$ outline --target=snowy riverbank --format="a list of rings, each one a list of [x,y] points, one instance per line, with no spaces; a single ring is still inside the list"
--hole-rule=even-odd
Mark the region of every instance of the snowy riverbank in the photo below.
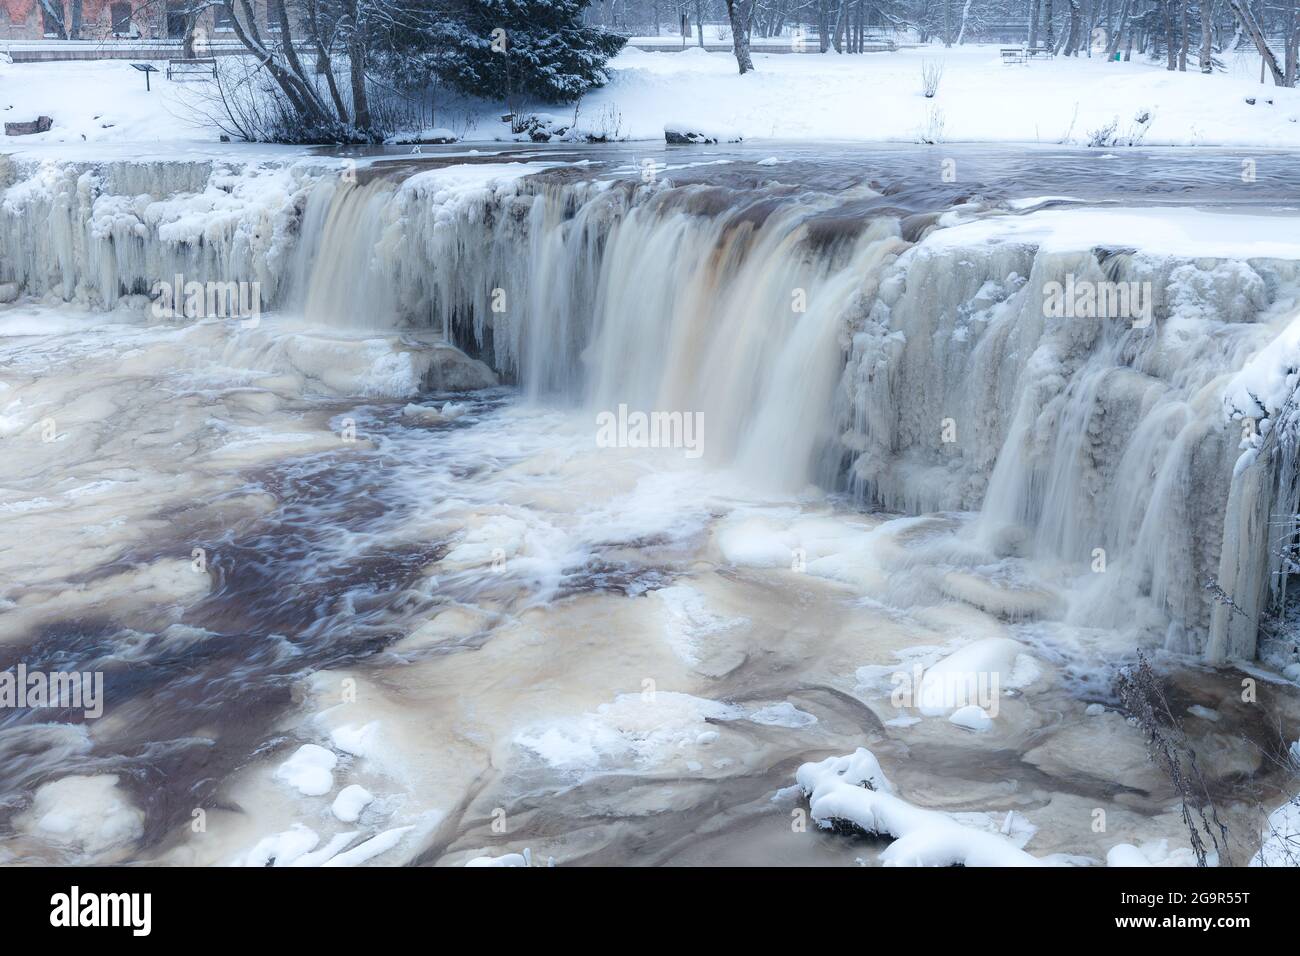
[[[1157,62],[1104,63],[1098,58],[1063,59],[1017,65],[1002,65],[996,45],[945,49],[938,46],[859,56],[755,54],[757,72],[740,77],[731,54],[690,49],[680,52],[625,51],[612,61],[613,81],[582,99],[577,111],[577,128],[620,139],[661,140],[666,123],[757,139],[804,140],[1070,143],[1086,145],[1110,128],[1112,139],[1146,145],[1300,147],[1300,92],[1259,83],[1259,58],[1247,49],[1224,54],[1230,75],[1168,72]],[[0,150],[60,144],[144,144],[193,150],[218,139],[218,130],[200,116],[200,83],[176,84],[156,75],[148,93],[141,74],[124,61],[0,65],[0,110],[8,121],[50,115],[55,123],[48,133],[0,139]],[[499,103],[447,102],[435,122],[470,141],[488,141],[510,137]],[[921,93],[921,65],[929,60],[944,65],[937,96],[928,100]],[[574,107],[530,105],[571,125]]]

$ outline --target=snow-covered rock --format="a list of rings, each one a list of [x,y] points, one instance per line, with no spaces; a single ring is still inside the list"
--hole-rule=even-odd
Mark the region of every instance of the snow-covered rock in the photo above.
[[[897,796],[872,753],[860,747],[854,754],[801,765],[795,778],[809,799],[811,816],[824,828],[848,824],[867,833],[895,837],[894,841],[879,857],[885,866],[1035,866],[1043,864],[1003,835],[965,825],[946,813],[916,807]]]
[[[15,819],[19,830],[94,857],[104,855],[125,847],[142,835],[144,816],[120,787],[117,774],[71,775],[41,785],[35,792],[31,806]]]
[[[293,755],[276,769],[274,776],[305,796],[319,796],[329,793],[334,787],[333,771],[339,759],[334,752],[315,744],[305,744],[298,748]]]
[[[373,802],[374,796],[362,786],[354,784],[343,788],[336,797],[331,807],[332,813],[341,821],[351,823],[356,821],[368,805]]]
[[[979,732],[990,729],[993,725],[993,720],[985,710],[977,705],[973,704],[954,711],[948,718],[950,723],[963,728]]]

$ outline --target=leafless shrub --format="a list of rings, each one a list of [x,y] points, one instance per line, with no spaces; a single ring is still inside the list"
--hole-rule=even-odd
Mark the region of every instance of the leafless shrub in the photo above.
[[[918,138],[921,143],[932,145],[942,142],[945,128],[945,117],[942,110],[930,105],[927,110],[926,123],[919,133]]]
[[[1232,612],[1240,614],[1248,619],[1253,620],[1250,615],[1237,605],[1233,599],[1215,579],[1208,579],[1202,588],[1207,591],[1214,602],[1230,608]]]
[[[942,62],[930,60],[923,60],[921,64],[922,94],[928,99],[933,98],[936,94],[943,76],[944,68]]]
[[[1118,124],[1117,118],[1108,123],[1087,133],[1087,146],[1092,147],[1105,147],[1113,145]]]
[[[612,103],[605,106],[599,113],[588,136],[589,141],[596,142],[614,142],[625,138],[622,129],[623,122],[621,111]]]
[[[1133,122],[1126,131],[1120,131],[1120,118],[1116,117],[1110,122],[1087,133],[1087,145],[1091,147],[1140,146],[1150,129],[1151,115],[1149,111],[1139,111],[1135,116]]]
[[[216,57],[216,74],[207,82],[187,84],[180,97],[190,111],[233,139],[260,142],[306,143],[339,142],[362,142],[368,139],[346,124],[332,120],[313,125],[303,118],[300,110],[291,103],[281,87],[275,83],[264,64],[252,57],[233,55]]]
[[[1121,671],[1117,681],[1118,694],[1124,707],[1147,735],[1150,758],[1166,773],[1180,796],[1182,817],[1188,829],[1192,848],[1200,868],[1208,865],[1208,850],[1201,833],[1207,835],[1222,864],[1231,865],[1227,827],[1220,819],[1181,723],[1170,708],[1160,680],[1146,657],[1139,652],[1138,663]]]

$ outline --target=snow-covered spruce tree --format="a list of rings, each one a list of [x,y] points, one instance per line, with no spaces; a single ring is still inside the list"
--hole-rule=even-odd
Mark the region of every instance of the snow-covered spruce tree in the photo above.
[[[545,102],[571,102],[609,79],[604,65],[626,42],[624,37],[582,24],[581,15],[592,0],[432,0],[428,27],[418,32],[406,31],[389,37],[390,62],[400,63],[403,53],[423,54],[437,77],[463,93],[512,102],[530,98]]]

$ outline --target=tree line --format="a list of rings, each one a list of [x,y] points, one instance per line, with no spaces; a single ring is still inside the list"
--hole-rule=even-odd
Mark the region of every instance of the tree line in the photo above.
[[[587,22],[630,35],[676,33],[685,22],[695,43],[732,40],[742,73],[753,68],[748,46],[751,36],[766,38],[789,36],[797,29],[819,52],[856,53],[867,51],[874,36],[907,32],[922,43],[941,42],[948,46],[980,41],[1019,42],[1060,55],[1130,60],[1134,54],[1163,57],[1169,70],[1213,72],[1222,53],[1244,47],[1254,49],[1277,86],[1295,86],[1297,78],[1297,52],[1300,47],[1300,2],[1296,0],[677,0],[601,0],[587,9]]]

